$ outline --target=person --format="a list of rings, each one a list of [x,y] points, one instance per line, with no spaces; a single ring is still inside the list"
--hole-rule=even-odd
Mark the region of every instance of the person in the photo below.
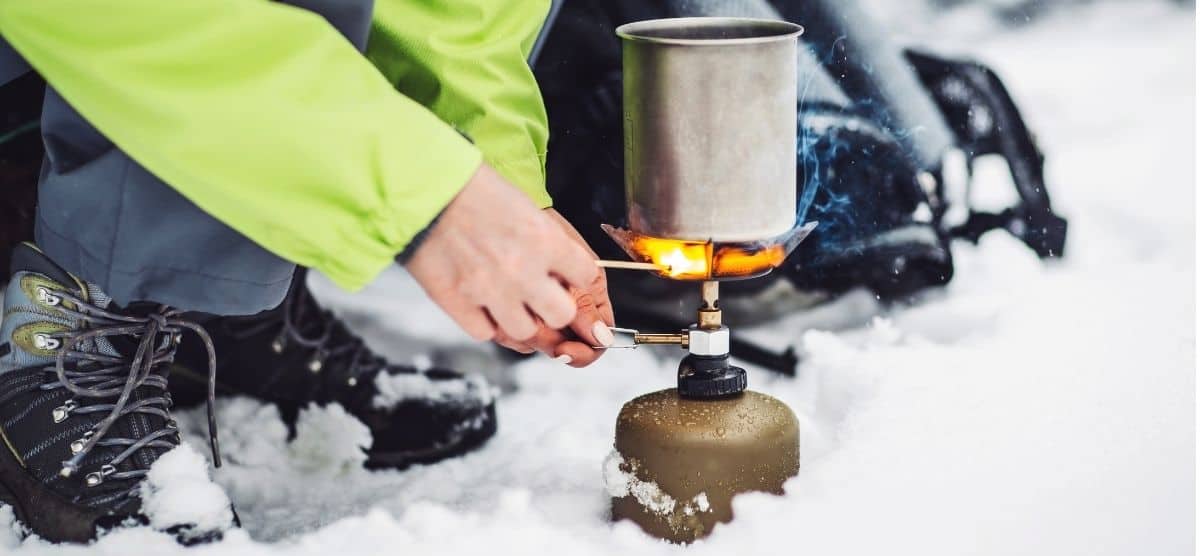
[[[625,22],[663,17],[732,16],[787,19],[807,26],[798,63],[797,218],[821,223],[776,273],[723,286],[725,316],[739,325],[764,321],[862,287],[887,303],[948,282],[954,274],[949,242],[1003,229],[1017,236],[1042,258],[1062,256],[1067,222],[1052,211],[1037,145],[998,76],[977,62],[936,57],[894,44],[853,0],[570,0],[557,0],[541,37],[530,40],[538,17],[455,4],[434,9],[380,2],[371,19],[369,5],[291,2],[322,16],[362,51],[393,87],[469,137],[496,171],[544,207],[548,190],[556,208],[544,211],[571,240],[580,241],[563,216],[601,256],[623,256],[599,230],[599,223],[623,224],[620,51],[613,29]],[[327,83],[347,83],[341,64],[363,63],[351,52],[335,67],[299,62],[293,67],[317,67],[326,79],[299,84],[253,66],[252,76],[269,75],[285,87],[268,91],[225,84],[219,94],[193,96],[201,83],[164,81],[160,71],[183,58],[170,49],[147,67],[90,63],[95,52],[71,51],[105,76],[141,86],[108,92],[107,102],[127,108],[105,128],[70,110],[78,104],[52,76],[48,94],[39,75],[27,75],[0,90],[0,183],[0,226],[0,252],[33,233],[30,183],[46,146],[37,235],[50,258],[30,246],[17,247],[16,267],[72,283],[76,278],[48,259],[64,259],[92,282],[101,305],[116,297],[116,306],[190,337],[178,346],[167,384],[173,402],[191,404],[213,397],[210,389],[273,401],[290,420],[307,402],[340,402],[370,426],[376,441],[367,463],[378,468],[433,461],[472,449],[493,433],[496,421],[487,387],[450,370],[398,367],[377,356],[312,298],[287,257],[270,257],[277,247],[305,257],[329,243],[347,243],[345,238],[296,246],[272,233],[312,240],[302,225],[260,229],[270,216],[295,214],[301,194],[322,191],[347,210],[412,209],[351,188],[368,203],[322,189],[324,180],[375,183],[352,171],[365,159],[338,146],[353,143],[339,130],[301,119],[286,129],[338,139],[317,144],[307,135],[254,134],[254,117],[223,113],[243,104],[225,102],[229,89],[292,102],[281,117],[299,117],[294,91],[345,92]],[[579,310],[567,330],[541,326],[531,342],[513,342],[488,305],[478,300],[464,323],[481,311],[497,326],[494,340],[522,352],[541,351],[583,367],[597,356],[589,340],[601,343],[615,306],[625,326],[663,330],[687,325],[682,311],[695,287],[629,272],[615,277],[611,302],[601,273],[588,288],[567,288]],[[189,141],[158,152],[136,138],[178,139],[178,121],[194,133],[212,118],[225,118],[218,132],[241,153],[296,153],[262,141],[308,147],[300,174],[263,160],[254,169],[197,167],[167,187],[153,177],[163,171],[139,156],[197,150]],[[995,153],[1009,162],[1020,203],[998,213],[983,211],[950,196],[956,151],[968,167],[974,158]],[[266,289],[284,298],[272,308],[244,317],[187,312],[205,333],[197,340],[176,314],[149,316],[145,304],[122,304],[122,299],[146,299],[186,307],[219,305],[231,300],[196,297],[216,292],[241,305]],[[484,199],[468,184],[441,210],[414,211],[427,233],[415,233],[399,251],[411,270],[441,230],[466,229],[455,206],[462,198]],[[731,345],[734,356],[765,369],[794,375],[797,359],[790,350],[779,354],[741,340]],[[252,186],[305,187],[240,206],[248,193],[237,188],[206,198],[209,188],[265,171],[275,177]],[[20,72],[26,61],[0,43],[0,85]],[[420,171],[434,149],[380,151]],[[174,24],[162,14],[156,25],[115,30],[114,44]],[[248,31],[234,26],[234,38],[182,38],[219,52]],[[52,225],[78,221],[88,233],[63,243]],[[131,349],[130,342],[88,339],[106,355]],[[543,54],[529,56],[542,97],[538,99],[522,59],[531,49]],[[174,86],[186,93],[183,109],[162,103]],[[132,446],[126,430],[96,446]],[[78,395],[50,414],[77,415]],[[92,218],[112,223],[119,212],[122,231],[94,227]],[[237,213],[231,220],[205,210],[206,202]],[[207,339],[215,350],[216,381],[206,378],[210,355]],[[78,303],[46,291],[57,308]],[[62,467],[57,460],[43,459],[47,476]],[[354,161],[343,166],[322,157],[332,153]],[[403,394],[407,383],[433,397]],[[29,404],[19,400],[6,407],[21,414]],[[158,129],[162,114],[172,116],[170,129]],[[140,106],[158,106],[152,118],[138,112]],[[318,174],[303,164],[334,164]],[[194,120],[191,103],[210,108]],[[91,330],[120,323],[89,320]],[[356,228],[317,222],[339,233]],[[340,111],[334,121],[362,121]],[[370,168],[395,168],[372,157]],[[339,250],[339,262],[361,260]],[[148,454],[170,446],[137,446]],[[155,34],[155,47],[174,44]],[[22,299],[41,299],[36,286]],[[283,295],[271,284],[291,282]],[[201,253],[177,253],[176,244]],[[406,191],[415,203],[427,197]],[[79,528],[79,539],[95,530]]]
[[[182,442],[171,413],[174,395],[208,400],[213,458],[221,463],[211,409],[215,391],[245,393],[294,410],[310,403],[339,403],[368,426],[374,438],[367,465],[397,468],[471,450],[492,435],[497,424],[488,386],[453,371],[396,366],[376,354],[308,294],[301,269],[315,268],[346,289],[359,289],[389,265],[401,263],[436,303],[470,335],[524,353],[540,352],[575,367],[588,366],[612,340],[613,312],[593,251],[552,206],[545,189],[547,118],[527,57],[548,9],[547,0],[423,2],[396,0],[328,0],[93,3],[76,0],[13,0],[0,5],[0,80],[28,66],[47,82],[39,123],[46,154],[39,181],[34,242],[13,249],[0,332],[0,496],[32,532],[48,540],[83,542],[118,524],[152,523],[191,541],[215,538],[234,522],[161,524],[145,515],[142,498],[149,467]],[[414,382],[437,396],[408,396]]]

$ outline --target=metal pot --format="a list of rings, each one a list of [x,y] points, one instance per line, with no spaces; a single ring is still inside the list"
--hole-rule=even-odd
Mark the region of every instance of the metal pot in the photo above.
[[[796,221],[797,39],[803,28],[784,21],[735,18],[704,17],[651,20],[621,25],[616,31],[623,41],[625,179],[630,227],[638,234],[666,238],[736,242],[773,238],[789,231]]]

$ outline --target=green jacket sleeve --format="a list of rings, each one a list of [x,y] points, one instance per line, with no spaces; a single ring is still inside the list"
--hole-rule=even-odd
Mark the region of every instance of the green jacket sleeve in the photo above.
[[[527,58],[549,8],[550,0],[376,0],[372,31],[367,50],[368,57],[398,90],[424,105],[472,139],[492,166],[544,208],[552,203],[545,189],[545,162],[548,133],[546,110]]]
[[[1,0],[0,33],[74,107],[127,154],[207,212],[279,256],[321,271],[347,290],[364,286],[434,219],[465,184],[483,158],[479,150],[428,109],[401,94],[325,20],[309,12],[273,2],[237,0],[173,1],[153,0]]]

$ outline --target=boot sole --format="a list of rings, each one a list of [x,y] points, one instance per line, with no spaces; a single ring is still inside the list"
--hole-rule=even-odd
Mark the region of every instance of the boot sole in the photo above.
[[[32,477],[8,447],[6,442],[0,445],[0,501],[12,507],[17,520],[35,534],[51,542],[86,543],[96,538],[97,523],[100,519],[118,517],[109,512],[81,506],[72,503],[64,497],[50,490]]]

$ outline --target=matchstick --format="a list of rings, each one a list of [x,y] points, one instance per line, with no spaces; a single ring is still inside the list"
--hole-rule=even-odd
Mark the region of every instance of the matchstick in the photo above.
[[[605,268],[625,269],[636,270],[646,270],[664,272],[669,271],[670,267],[665,265],[661,265],[653,263],[626,261],[607,260],[595,260],[597,266]]]

